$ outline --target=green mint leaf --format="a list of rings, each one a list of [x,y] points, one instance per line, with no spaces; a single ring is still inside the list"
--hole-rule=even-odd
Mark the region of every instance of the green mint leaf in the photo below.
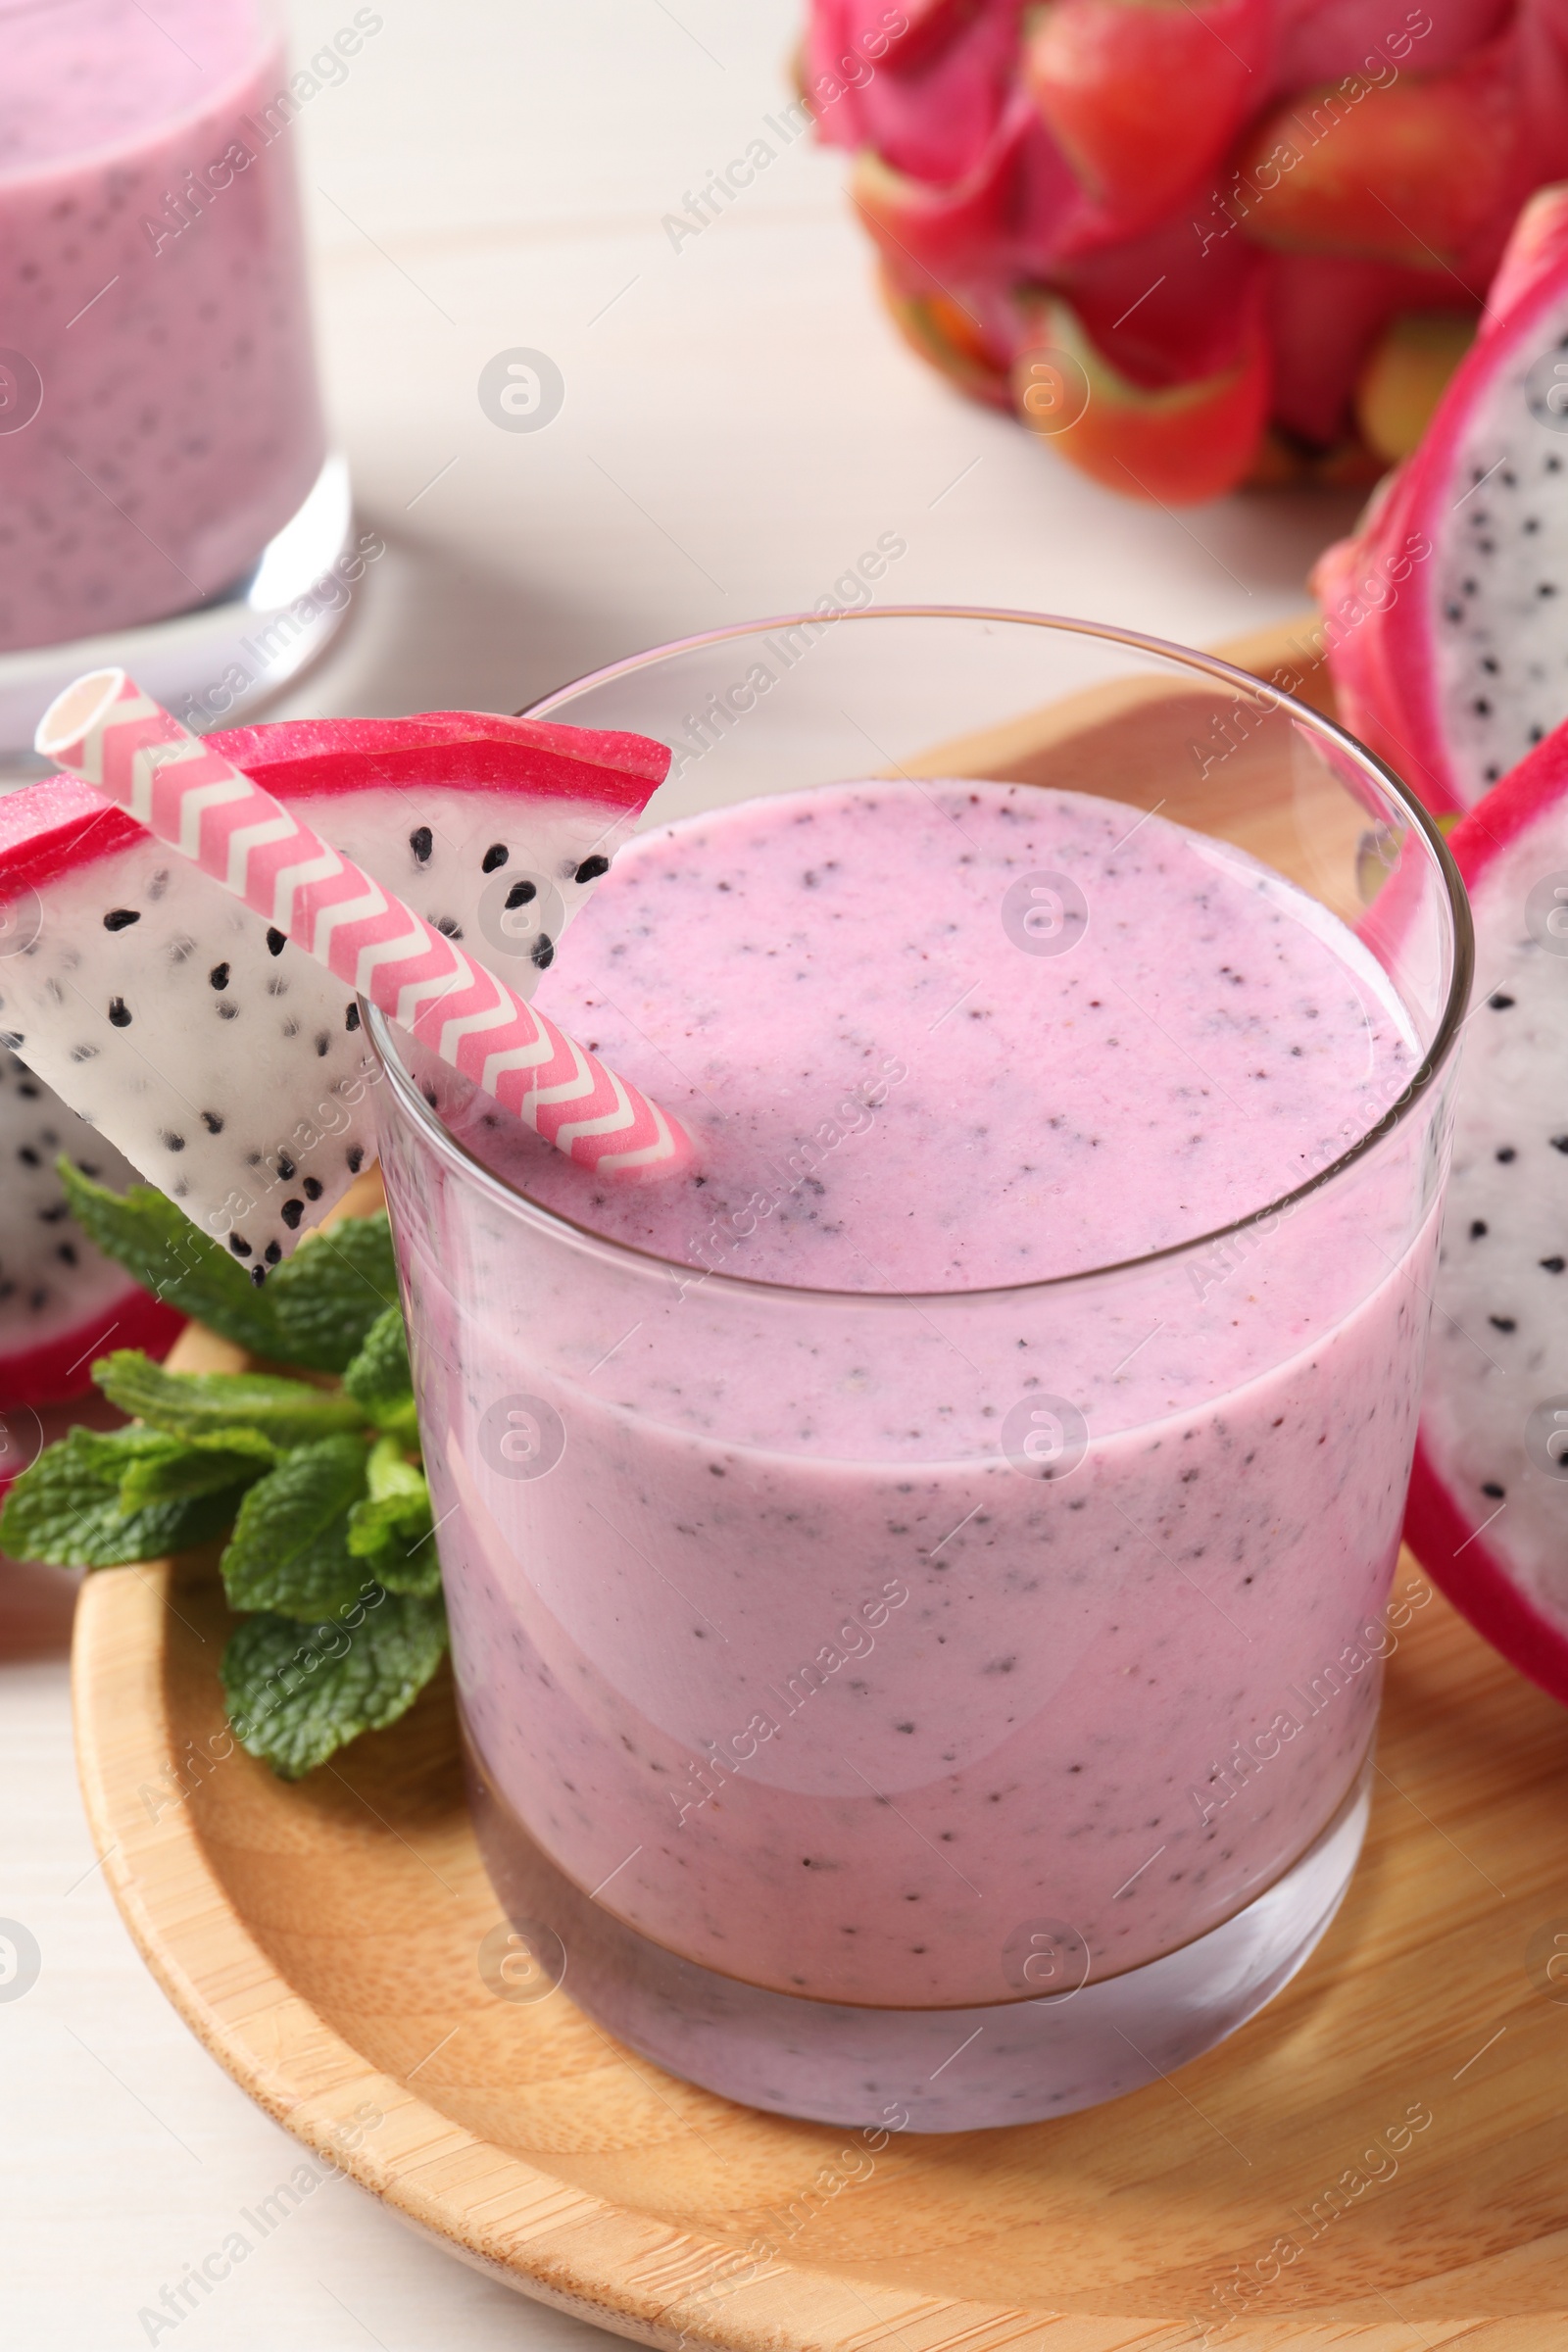
[[[403,1714],[437,1669],[448,1642],[445,1613],[440,1599],[392,1594],[373,1589],[343,1620],[306,1628],[293,1619],[268,1612],[250,1616],[227,1642],[222,1663],[225,1697],[234,1732],[249,1752],[269,1762],[282,1779],[298,1779],[362,1732],[385,1727]]]
[[[428,1509],[429,1490],[423,1470],[407,1459],[395,1434],[382,1435],[370,1450],[367,1465],[367,1488],[372,1501],[414,1502]]]
[[[440,1562],[430,1530],[427,1507],[412,1525],[395,1504],[367,1502],[357,1505],[351,1519],[349,1542],[354,1556],[362,1562],[365,1572],[390,1592],[421,1595],[433,1594],[441,1589]]]
[[[362,1426],[361,1408],[340,1393],[271,1374],[170,1373],[138,1351],[119,1350],[93,1364],[93,1379],[100,1389],[121,1410],[175,1437],[190,1438],[226,1431],[238,1423],[261,1433],[281,1449]]]
[[[384,1211],[368,1218],[345,1220],[327,1232],[313,1233],[269,1278],[265,1290],[279,1330],[278,1357],[319,1370],[342,1373],[357,1355],[372,1326],[399,1298],[389,1224]]]
[[[368,1420],[412,1444],[416,1443],[416,1427],[407,1337],[401,1307],[395,1304],[384,1311],[371,1325],[358,1353],[343,1371],[343,1389],[359,1403]]]
[[[238,1487],[123,1508],[121,1497],[126,1476],[140,1463],[167,1460],[172,1441],[160,1433],[139,1428],[103,1433],[77,1426],[16,1480],[0,1513],[0,1547],[14,1557],[65,1567],[98,1568],[159,1558],[221,1536],[233,1519],[241,1491]]]
[[[300,1620],[327,1619],[352,1606],[372,1581],[364,1562],[349,1551],[349,1513],[366,1493],[367,1451],[361,1438],[340,1435],[290,1451],[278,1466],[246,1493],[220,1564],[228,1599],[237,1610],[266,1610]]]
[[[268,1294],[257,1288],[235,1258],[215,1240],[201,1231],[177,1205],[152,1187],[134,1186],[122,1197],[85,1176],[64,1157],[58,1166],[74,1215],[92,1241],[155,1296],[227,1339],[259,1354],[278,1359],[284,1352]]]
[[[368,1572],[389,1591],[425,1596],[440,1589],[440,1566],[433,1541],[429,1491],[423,1472],[404,1459],[396,1438],[383,1437],[372,1450],[368,1465],[368,1494],[350,1513],[348,1540],[351,1554],[366,1562]]]
[[[131,1460],[120,1487],[121,1508],[126,1512],[161,1502],[234,1490],[232,1498],[276,1464],[279,1448],[258,1431],[235,1427],[189,1439],[164,1437],[166,1452],[140,1451]]]

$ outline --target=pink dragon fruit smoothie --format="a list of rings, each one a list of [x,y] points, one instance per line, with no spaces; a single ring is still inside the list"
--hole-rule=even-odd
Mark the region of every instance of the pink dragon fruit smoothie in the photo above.
[[[387,1113],[382,1146],[403,1260],[480,1831],[501,1896],[592,2010],[670,2066],[760,2103],[856,2121],[875,2085],[907,2103],[978,2017],[991,2034],[932,2126],[1059,2110],[1148,2077],[1136,2064],[1021,2089],[1016,2018],[1086,2004],[1230,1931],[1355,1803],[1379,1697],[1382,1624],[1413,1444],[1436,1200],[1423,1146],[1403,1129],[1336,1185],[1194,1255],[1180,1246],[1253,1215],[1336,1162],[1406,1091],[1421,1054],[1397,995],[1375,957],[1314,901],[1230,846],[1099,797],[1000,784],[874,782],[745,802],[643,835],[623,851],[539,988],[539,1004],[679,1116],[698,1145],[698,1173],[659,1187],[597,1182],[422,1061],[416,1078],[456,1146],[499,1182],[436,1168]],[[931,2028],[914,2079],[883,2066],[856,2020]],[[725,2032],[749,2041],[744,2066],[718,2055]]]
[[[184,611],[241,577],[310,491],[323,455],[288,120],[297,111],[270,0],[163,0],[155,13],[126,0],[48,0],[6,16],[0,98],[0,651],[71,640]]]

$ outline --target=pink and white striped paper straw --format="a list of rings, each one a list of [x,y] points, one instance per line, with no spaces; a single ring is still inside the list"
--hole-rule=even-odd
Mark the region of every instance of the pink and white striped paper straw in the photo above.
[[[678,1123],[295,817],[279,801],[188,730],[117,668],[84,675],[53,702],[35,733],[36,750],[116,802],[162,841],[177,851],[568,1156],[602,1175],[642,1178],[675,1173],[692,1163],[693,1146]]]

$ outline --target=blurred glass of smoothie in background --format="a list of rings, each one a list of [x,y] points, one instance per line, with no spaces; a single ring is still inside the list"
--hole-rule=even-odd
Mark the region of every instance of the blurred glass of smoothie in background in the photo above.
[[[279,24],[269,0],[161,0],[153,12],[130,0],[0,0],[0,654],[79,639],[183,612],[238,582],[308,497],[323,456],[289,121],[295,115]]]

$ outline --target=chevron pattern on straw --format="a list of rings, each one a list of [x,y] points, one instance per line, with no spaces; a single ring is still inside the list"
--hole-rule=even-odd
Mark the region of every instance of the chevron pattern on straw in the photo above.
[[[159,839],[170,845],[572,1159],[604,1175],[643,1177],[677,1172],[693,1159],[691,1143],[678,1123],[311,830],[266,790],[188,731],[121,670],[92,672],[56,699],[37,730],[36,749],[122,806]]]

